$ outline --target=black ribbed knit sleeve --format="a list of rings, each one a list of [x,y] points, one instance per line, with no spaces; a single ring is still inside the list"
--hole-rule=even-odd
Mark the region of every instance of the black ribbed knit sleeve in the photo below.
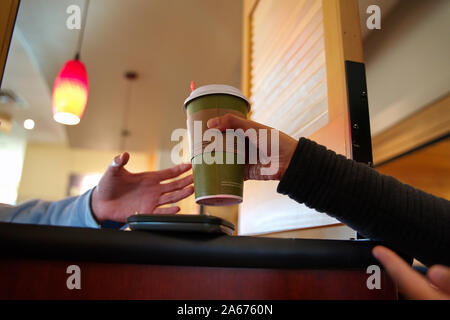
[[[450,266],[450,202],[404,184],[389,176],[382,175],[366,165],[345,158],[308,139],[301,138],[289,166],[279,184],[277,191],[320,212],[324,212],[346,224],[364,236],[371,239],[384,242],[428,265],[439,263]]]

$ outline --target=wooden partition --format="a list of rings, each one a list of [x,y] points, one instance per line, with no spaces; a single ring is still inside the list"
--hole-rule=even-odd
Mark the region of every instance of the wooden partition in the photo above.
[[[423,145],[450,133],[450,95],[448,95],[438,99],[424,108],[406,118],[392,127],[382,132],[373,138],[374,164],[377,166],[389,160]]]
[[[19,5],[19,0],[2,0],[0,3],[0,66],[1,70],[0,77],[0,85],[2,80],[2,79],[10,42],[12,35],[16,17]]]
[[[242,89],[252,102],[252,111],[250,117],[254,120],[276,128],[296,138],[305,136],[339,153],[351,158],[351,139],[346,80],[345,61],[363,62],[362,40],[357,0],[288,0],[284,1],[264,0],[244,0],[244,31]],[[336,220],[312,210],[276,193],[277,182],[246,182],[244,190],[244,203],[241,208],[239,220],[241,234],[260,234],[329,225],[338,224]]]

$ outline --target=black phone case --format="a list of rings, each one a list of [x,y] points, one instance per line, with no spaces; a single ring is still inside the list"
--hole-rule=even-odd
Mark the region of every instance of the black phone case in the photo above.
[[[127,222],[131,230],[157,231],[160,232],[184,232],[207,233],[232,234],[235,228],[233,224],[225,220],[218,217],[201,215],[175,214],[173,215],[157,214],[137,214],[127,218]]]

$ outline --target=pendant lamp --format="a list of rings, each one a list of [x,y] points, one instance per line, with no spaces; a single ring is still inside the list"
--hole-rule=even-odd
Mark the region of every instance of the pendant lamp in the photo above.
[[[55,80],[52,93],[52,101],[53,117],[55,121],[67,125],[75,125],[79,123],[84,112],[88,99],[88,93],[89,89],[88,82],[88,77],[85,66],[80,60],[81,45],[83,39],[86,22],[87,12],[89,4],[89,0],[87,0],[84,7],[84,15],[78,41],[77,52],[74,59],[66,62],[59,72]]]

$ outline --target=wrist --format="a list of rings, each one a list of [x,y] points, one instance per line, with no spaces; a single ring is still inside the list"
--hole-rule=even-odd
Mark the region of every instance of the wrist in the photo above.
[[[99,200],[98,189],[99,188],[95,187],[92,193],[90,205],[91,210],[94,218],[97,222],[99,224],[101,224],[106,220],[103,215],[101,203],[101,200]]]
[[[284,160],[280,165],[279,175],[279,179],[280,181],[283,177],[290,164],[296,149],[297,149],[298,145],[298,141],[291,138],[289,139],[292,140],[288,142],[285,151]]]

